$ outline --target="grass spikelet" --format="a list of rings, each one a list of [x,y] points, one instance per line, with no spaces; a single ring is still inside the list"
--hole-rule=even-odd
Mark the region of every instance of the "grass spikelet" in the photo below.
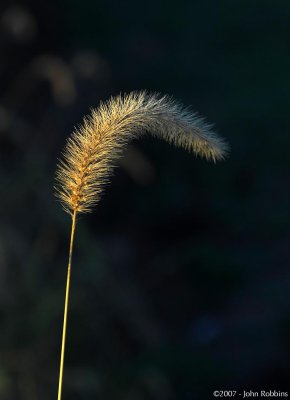
[[[144,92],[133,92],[126,95],[120,95],[100,104],[97,109],[92,109],[90,116],[85,117],[81,126],[75,130],[67,142],[62,158],[58,165],[56,175],[57,184],[56,189],[57,195],[66,211],[72,216],[72,223],[67,277],[62,340],[58,395],[58,400],[61,400],[66,329],[70,282],[70,274],[76,219],[78,213],[90,212],[100,199],[101,194],[124,147],[129,141],[146,133],[162,138],[174,145],[179,146],[199,156],[215,162],[224,158],[228,149],[227,144],[216,134],[212,131],[211,126],[196,114],[184,109],[170,97]]]
[[[77,212],[89,212],[95,204],[99,201],[104,185],[108,180],[114,165],[127,142],[147,132],[162,138],[171,143],[212,161],[220,160],[225,156],[227,149],[226,143],[212,131],[210,125],[197,115],[185,110],[178,104],[168,97],[144,92],[133,92],[125,96],[120,95],[100,104],[98,109],[93,109],[90,116],[85,118],[81,127],[75,130],[68,140],[62,161],[58,164],[57,177],[57,193],[66,211],[70,213]]]

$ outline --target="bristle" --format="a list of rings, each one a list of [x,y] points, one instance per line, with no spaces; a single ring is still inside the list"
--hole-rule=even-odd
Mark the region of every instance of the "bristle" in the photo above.
[[[98,203],[105,183],[107,182],[116,161],[128,141],[147,132],[160,137],[173,144],[184,148],[189,151],[213,161],[223,159],[227,152],[228,147],[224,141],[215,134],[204,120],[196,115],[185,110],[178,104],[168,97],[144,92],[133,92],[125,96],[120,95],[100,104],[97,110],[93,109],[90,116],[84,118],[82,126],[75,130],[67,142],[63,157],[58,166],[56,175],[57,183],[57,195],[61,201],[65,210],[70,213],[77,212],[90,212],[93,206]]]

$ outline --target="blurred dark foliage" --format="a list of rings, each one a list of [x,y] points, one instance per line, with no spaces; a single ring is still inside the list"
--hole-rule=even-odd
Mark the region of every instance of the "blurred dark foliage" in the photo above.
[[[0,258],[0,400],[43,400],[56,398],[70,220],[55,200],[53,190],[56,163],[67,137],[87,112],[101,100],[120,92],[142,89],[170,94],[207,116],[231,145],[231,157],[224,162],[213,165],[149,137],[133,143],[126,152],[101,202],[93,214],[79,218],[74,256],[64,384],[64,399],[142,400],[211,399],[212,389],[261,390],[289,390],[290,362],[290,133],[290,79],[290,5],[289,1],[246,0],[160,1],[148,2],[100,0],[30,0],[13,3],[3,0],[0,7],[0,173],[1,195]]]

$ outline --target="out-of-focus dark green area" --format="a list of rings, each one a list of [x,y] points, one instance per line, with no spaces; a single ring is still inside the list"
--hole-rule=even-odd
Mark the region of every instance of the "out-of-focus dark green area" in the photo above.
[[[212,390],[290,390],[290,110],[290,1],[245,0],[161,1],[148,2],[105,0],[27,1],[11,3],[3,0],[0,7],[0,179],[1,195],[0,254],[0,400],[46,400],[56,398],[70,220],[55,200],[53,191],[55,167],[67,137],[89,109],[113,94],[140,89],[170,94],[214,122],[218,132],[228,140],[232,148],[230,158],[215,166],[149,136],[130,145],[101,202],[92,215],[81,216],[78,221],[73,267],[64,381],[64,399],[141,400],[181,400],[212,399]]]

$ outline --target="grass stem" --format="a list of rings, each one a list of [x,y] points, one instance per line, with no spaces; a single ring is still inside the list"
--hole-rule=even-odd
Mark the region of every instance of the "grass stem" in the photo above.
[[[66,289],[64,309],[63,329],[62,336],[61,354],[60,365],[59,377],[58,394],[58,400],[61,400],[62,392],[63,373],[64,363],[65,344],[66,340],[66,336],[67,318],[68,311],[69,295],[70,285],[71,265],[73,249],[74,237],[76,221],[76,210],[74,210],[72,217],[72,222],[70,242],[69,256],[67,274]]]

